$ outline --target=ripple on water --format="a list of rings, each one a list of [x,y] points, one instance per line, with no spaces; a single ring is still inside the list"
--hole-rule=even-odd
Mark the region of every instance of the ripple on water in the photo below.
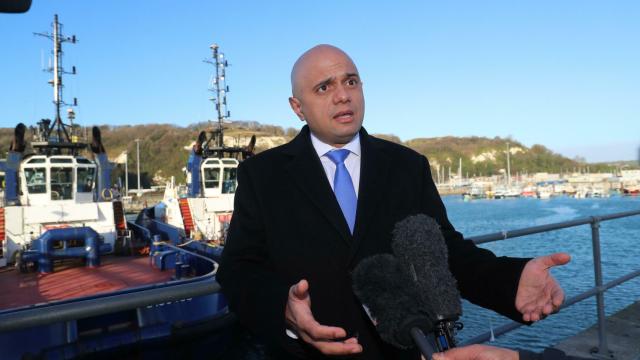
[[[542,201],[533,199],[487,200],[464,202],[458,197],[444,197],[444,201],[451,221],[458,230],[468,237],[505,230],[510,230],[570,220],[585,217],[640,209],[640,198],[616,197],[601,199],[577,199],[561,197]],[[590,226],[576,227],[481,245],[499,255],[521,257],[532,257],[563,251],[570,253],[573,260],[567,265],[553,270],[552,274],[563,286],[567,299],[594,287],[593,252]],[[597,320],[595,299],[592,297],[563,310],[559,313],[531,326],[524,326],[497,339],[494,345],[539,351],[593,325]],[[606,282],[640,268],[640,215],[601,223],[600,231],[603,277]],[[463,315],[461,319],[465,327],[458,336],[462,342],[489,330],[489,323],[496,327],[511,320],[463,300]],[[636,278],[608,291],[605,295],[605,314],[612,314],[640,299],[640,278]]]

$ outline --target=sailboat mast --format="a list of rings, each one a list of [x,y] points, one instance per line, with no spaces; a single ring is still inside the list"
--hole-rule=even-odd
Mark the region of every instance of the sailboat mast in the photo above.
[[[509,187],[511,185],[511,181],[510,162],[510,153],[509,144],[507,141],[507,183]]]
[[[460,156],[459,160],[458,175],[458,184],[461,186],[463,182],[462,179],[462,159]]]

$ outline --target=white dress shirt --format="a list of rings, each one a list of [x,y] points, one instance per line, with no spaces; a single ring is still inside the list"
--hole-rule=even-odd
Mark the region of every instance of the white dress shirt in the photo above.
[[[310,132],[312,144],[320,159],[326,175],[333,190],[336,166],[330,158],[326,155],[329,151],[339,149],[348,149],[350,152],[344,162],[349,173],[357,196],[359,191],[360,168],[361,160],[361,149],[359,137],[358,133],[352,140],[341,148],[334,147],[323,142],[314,135],[313,132]]]

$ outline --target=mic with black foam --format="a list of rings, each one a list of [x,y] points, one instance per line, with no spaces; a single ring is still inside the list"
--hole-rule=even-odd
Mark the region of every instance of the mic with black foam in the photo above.
[[[459,293],[456,281],[449,269],[447,247],[439,225],[434,219],[423,214],[408,217],[395,225],[393,232],[392,249],[404,271],[409,274],[416,288],[422,312],[428,312],[435,320],[435,325],[426,331],[434,334],[437,351],[443,351],[456,346],[454,333],[462,328],[462,324],[457,321],[462,312]]]
[[[410,274],[404,270],[403,265],[391,254],[378,254],[363,260],[357,265],[352,274],[354,292],[375,324],[377,332],[384,341],[401,349],[407,349],[417,345],[421,352],[430,360],[434,351],[431,345],[424,336],[422,332],[431,331],[436,319],[427,312],[420,310],[424,307],[419,303],[420,296]]]

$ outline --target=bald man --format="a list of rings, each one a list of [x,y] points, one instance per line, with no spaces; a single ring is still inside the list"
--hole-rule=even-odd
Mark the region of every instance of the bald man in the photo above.
[[[365,110],[362,81],[354,63],[346,53],[331,45],[319,45],[305,52],[294,65],[291,76],[292,92],[289,103],[296,115],[307,124],[290,143],[264,152],[243,162],[238,169],[238,187],[235,197],[235,208],[218,276],[231,308],[251,331],[292,358],[319,359],[334,356],[359,359],[420,359],[417,351],[396,349],[383,342],[352,291],[350,273],[362,259],[381,253],[391,253],[391,232],[395,223],[411,215],[422,213],[433,217],[440,225],[448,247],[450,268],[458,283],[462,296],[473,302],[519,321],[535,321],[556,310],[563,300],[562,290],[549,273],[549,267],[568,262],[568,256],[563,254],[532,259],[497,257],[489,251],[477,247],[453,229],[432,179],[427,158],[406,147],[370,136],[362,126]]]

